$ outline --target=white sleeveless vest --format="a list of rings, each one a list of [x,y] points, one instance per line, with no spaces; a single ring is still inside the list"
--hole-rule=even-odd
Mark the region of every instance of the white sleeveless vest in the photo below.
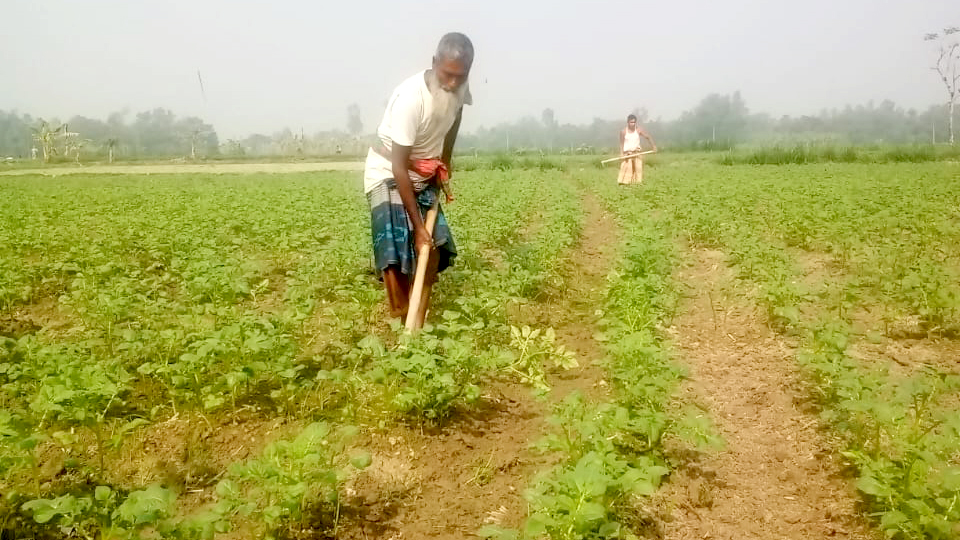
[[[627,128],[624,134],[623,149],[621,149],[625,152],[632,152],[638,150],[640,147],[640,136],[638,131],[630,132]]]

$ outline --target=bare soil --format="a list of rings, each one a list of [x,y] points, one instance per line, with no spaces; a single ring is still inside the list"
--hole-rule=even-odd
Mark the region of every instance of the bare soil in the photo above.
[[[68,313],[61,309],[56,297],[44,296],[30,303],[17,305],[5,312],[0,312],[0,336],[5,336],[16,338],[41,331],[60,333],[68,332],[79,324]]]
[[[723,451],[702,454],[686,461],[659,496],[658,506],[663,538],[671,540],[702,539],[796,539],[833,538],[866,539],[877,538],[867,525],[856,496],[832,450],[819,431],[817,418],[804,410],[804,398],[790,343],[769,328],[760,309],[749,299],[749,293],[736,283],[721,251],[692,248],[692,264],[679,270],[677,282],[690,284],[690,290],[674,327],[670,329],[683,362],[689,369],[689,380],[683,385],[684,400],[702,404],[712,416],[728,447]]]
[[[502,381],[490,388],[479,409],[462,414],[443,428],[420,428],[416,426],[404,426],[368,433],[357,445],[372,453],[373,463],[348,486],[345,511],[338,539],[379,538],[469,538],[487,522],[516,527],[526,505],[521,496],[530,476],[547,462],[545,458],[530,451],[529,446],[542,432],[543,405],[532,399],[528,388]]]
[[[598,362],[605,356],[596,338],[607,276],[611,269],[618,240],[618,231],[611,215],[603,209],[595,198],[589,194],[584,197],[585,216],[581,240],[565,261],[563,289],[551,292],[550,298],[544,307],[538,311],[538,325],[553,327],[556,331],[558,340],[578,355],[579,367],[556,375],[553,383],[558,400],[576,389],[588,397],[602,400],[607,394],[608,387],[605,381],[605,372]]]
[[[283,418],[266,418],[251,411],[241,410],[232,415],[210,419],[197,414],[176,415],[140,430],[127,438],[114,466],[110,466],[107,478],[111,484],[136,486],[159,482],[183,492],[192,493],[200,500],[212,497],[214,487],[221,473],[233,463],[240,462],[259,455],[268,444],[282,437],[294,435],[303,427],[302,423]]]
[[[851,344],[850,355],[867,364],[885,363],[890,365],[891,371],[907,376],[916,371],[931,367],[942,372],[960,373],[960,341],[955,339],[937,338],[911,339],[894,339],[879,337],[873,342],[866,339]]]

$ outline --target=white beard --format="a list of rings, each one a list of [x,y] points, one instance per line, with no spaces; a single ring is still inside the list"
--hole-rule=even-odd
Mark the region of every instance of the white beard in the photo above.
[[[450,92],[442,89],[436,77],[436,73],[431,70],[428,77],[428,85],[432,98],[432,120],[440,122],[454,118],[458,110],[463,104],[464,96],[467,89],[467,84],[462,84],[456,91]]]

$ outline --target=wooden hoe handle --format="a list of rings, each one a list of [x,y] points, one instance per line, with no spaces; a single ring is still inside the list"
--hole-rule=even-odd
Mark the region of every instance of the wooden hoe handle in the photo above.
[[[406,329],[411,332],[422,328],[424,322],[425,314],[421,308],[425,301],[424,294],[426,277],[432,246],[423,246],[417,255],[415,280],[411,292],[409,305],[406,318]],[[433,204],[427,213],[425,225],[432,238],[438,214],[438,201]]]
[[[601,161],[601,164],[605,164],[610,162],[619,161],[639,156],[653,153],[657,152],[654,150],[650,150],[646,151],[640,152],[626,155],[618,157],[606,159]]]

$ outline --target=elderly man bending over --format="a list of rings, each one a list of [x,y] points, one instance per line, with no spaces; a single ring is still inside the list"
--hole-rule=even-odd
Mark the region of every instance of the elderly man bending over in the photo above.
[[[374,256],[377,273],[383,279],[392,317],[403,317],[408,310],[410,285],[416,268],[415,253],[424,245],[433,246],[436,250],[430,258],[437,273],[450,265],[457,253],[452,234],[441,210],[433,234],[425,228],[425,214],[437,199],[439,186],[449,178],[450,160],[460,124],[463,106],[472,102],[467,82],[474,55],[472,42],[462,33],[449,33],[442,37],[432,61],[432,68],[418,73],[401,83],[392,94],[378,130],[380,144],[370,149],[366,158],[364,188],[370,205]]]

